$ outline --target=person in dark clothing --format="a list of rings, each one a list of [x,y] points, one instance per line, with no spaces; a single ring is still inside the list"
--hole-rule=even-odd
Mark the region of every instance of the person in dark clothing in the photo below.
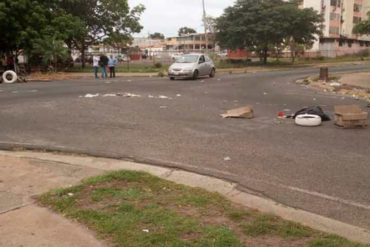
[[[99,65],[100,63],[101,71],[101,77],[104,78],[108,78],[107,66],[109,61],[108,57],[105,55],[101,55],[100,58]]]

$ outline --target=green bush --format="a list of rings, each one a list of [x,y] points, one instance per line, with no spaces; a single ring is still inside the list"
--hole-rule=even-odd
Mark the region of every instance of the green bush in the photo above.
[[[162,68],[162,63],[158,62],[154,64],[154,67],[157,68]]]

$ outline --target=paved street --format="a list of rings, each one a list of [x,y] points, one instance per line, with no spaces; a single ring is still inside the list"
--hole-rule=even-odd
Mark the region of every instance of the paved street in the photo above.
[[[332,121],[315,128],[296,127],[291,120],[277,121],[277,113],[285,109],[293,112],[307,105],[321,105],[327,113],[332,114],[334,104],[359,104],[364,107],[366,102],[313,90],[293,83],[294,79],[301,78],[312,73],[318,73],[318,69],[297,69],[293,71],[270,72],[233,75],[219,75],[212,79],[206,78],[195,81],[171,81],[166,78],[119,78],[112,80],[74,80],[66,82],[36,83],[7,85],[0,83],[0,149],[15,146],[86,153],[94,155],[135,160],[158,165],[177,167],[238,182],[243,189],[259,195],[268,197],[287,205],[303,209],[359,226],[370,229],[370,129],[344,130],[334,126]],[[253,104],[256,114],[256,119],[223,119],[219,116],[228,109]],[[368,64],[334,69],[330,71],[351,71],[369,69]],[[117,93],[129,93],[139,97],[112,97]]]

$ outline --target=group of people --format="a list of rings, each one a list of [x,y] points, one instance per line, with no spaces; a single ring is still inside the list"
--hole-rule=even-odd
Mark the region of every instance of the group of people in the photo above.
[[[101,70],[101,78],[108,78],[108,69],[109,67],[110,77],[110,78],[114,78],[115,76],[115,67],[118,62],[118,60],[112,56],[111,54],[109,58],[108,56],[101,54],[103,55],[98,56],[94,56],[93,59],[94,72],[95,78],[98,78],[99,66]]]

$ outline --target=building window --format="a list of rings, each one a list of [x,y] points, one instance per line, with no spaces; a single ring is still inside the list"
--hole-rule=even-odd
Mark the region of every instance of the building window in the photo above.
[[[361,20],[361,17],[355,17],[357,16],[353,17],[353,23],[356,24],[360,22],[361,22],[362,18]]]
[[[341,0],[331,0],[331,6],[336,7],[341,7]]]
[[[330,13],[330,20],[332,20],[339,21],[340,19],[340,14],[336,13]]]
[[[354,12],[360,12],[362,7],[362,6],[358,4],[354,4]]]
[[[339,35],[339,27],[331,27],[330,26],[329,31],[330,34],[334,34]]]

